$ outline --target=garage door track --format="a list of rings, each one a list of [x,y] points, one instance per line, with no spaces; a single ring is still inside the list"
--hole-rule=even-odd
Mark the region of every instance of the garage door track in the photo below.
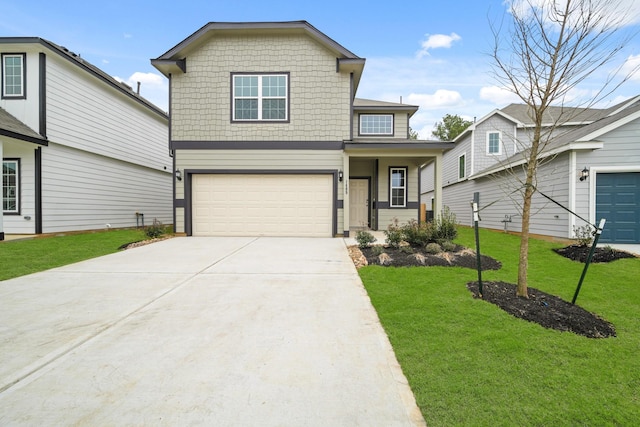
[[[411,426],[424,424],[409,387],[341,239],[321,238],[190,238],[172,239],[0,283],[0,425],[141,425],[300,426]]]

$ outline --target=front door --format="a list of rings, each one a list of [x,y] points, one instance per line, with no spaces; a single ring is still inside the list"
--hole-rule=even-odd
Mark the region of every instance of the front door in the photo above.
[[[355,228],[360,228],[365,229],[369,227],[369,218],[368,214],[369,210],[369,179],[349,179],[349,186],[350,194],[349,198],[350,220],[350,227]]]

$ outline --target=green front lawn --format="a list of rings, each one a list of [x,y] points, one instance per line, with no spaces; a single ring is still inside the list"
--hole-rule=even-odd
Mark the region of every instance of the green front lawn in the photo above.
[[[576,303],[614,324],[618,337],[603,339],[590,339],[567,332],[554,331],[510,316],[494,305],[472,298],[465,284],[478,279],[475,270],[445,267],[395,268],[373,266],[362,268],[359,272],[429,426],[592,426],[637,425],[640,414],[640,259],[626,259],[607,264],[592,264]],[[531,239],[529,286],[571,300],[584,265],[556,255],[551,249],[562,245]],[[483,272],[483,279],[516,282],[519,237],[481,229],[481,251],[503,262],[502,270]],[[474,248],[472,229],[460,228],[458,243]]]
[[[27,240],[5,241],[0,243],[0,280],[4,280],[104,255],[116,252],[121,245],[132,242],[143,240],[147,238],[142,230],[128,230],[115,230],[58,236],[42,237]]]

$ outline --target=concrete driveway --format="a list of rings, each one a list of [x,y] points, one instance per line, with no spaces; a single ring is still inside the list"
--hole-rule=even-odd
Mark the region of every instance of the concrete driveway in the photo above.
[[[237,238],[173,238],[173,239],[0,283],[0,425],[79,425],[354,426],[412,426],[425,424],[384,332],[341,239]]]

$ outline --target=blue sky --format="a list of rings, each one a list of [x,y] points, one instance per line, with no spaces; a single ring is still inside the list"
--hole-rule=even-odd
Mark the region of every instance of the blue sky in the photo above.
[[[148,1],[87,1],[67,0],[60,2],[33,0],[1,0],[0,36],[38,36],[66,47],[111,75],[132,85],[141,80],[141,94],[162,108],[167,109],[167,81],[150,63],[150,59],[161,55],[208,22],[241,21],[276,21],[305,20],[355,54],[367,59],[357,97],[402,102],[420,106],[420,111],[412,118],[411,125],[423,139],[429,138],[434,124],[446,114],[458,114],[468,119],[479,118],[516,100],[498,87],[490,72],[491,60],[487,53],[491,51],[493,44],[490,22],[496,23],[505,16],[506,7],[503,0],[408,0],[404,2],[312,0],[285,1],[225,0],[168,2]],[[610,67],[619,66],[626,60],[640,62],[640,36],[635,36]],[[611,103],[640,93],[640,72],[608,98]],[[631,25],[626,29],[637,32],[640,21],[640,0],[622,0],[632,7]]]

